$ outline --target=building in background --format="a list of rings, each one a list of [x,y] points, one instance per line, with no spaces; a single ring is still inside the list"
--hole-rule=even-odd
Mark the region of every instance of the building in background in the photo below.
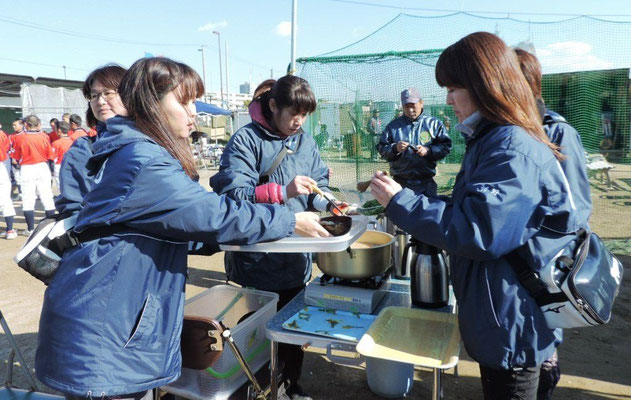
[[[222,104],[220,92],[207,92],[205,96],[204,101],[216,106],[220,107],[225,108],[232,111],[244,110],[247,108],[245,104],[249,104],[252,95],[249,93],[228,93],[228,105]],[[224,103],[226,100],[226,93],[224,93]]]
[[[244,83],[240,85],[240,93],[243,94],[251,94],[251,87],[249,82],[244,82]]]

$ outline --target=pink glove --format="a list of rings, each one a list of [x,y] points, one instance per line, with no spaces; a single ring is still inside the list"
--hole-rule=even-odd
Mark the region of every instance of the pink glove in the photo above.
[[[282,191],[282,185],[275,183],[269,183],[260,185],[255,188],[255,199],[257,203],[283,204],[284,202]]]

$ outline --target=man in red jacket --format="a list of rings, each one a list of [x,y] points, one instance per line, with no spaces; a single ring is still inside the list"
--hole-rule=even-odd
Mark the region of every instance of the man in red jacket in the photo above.
[[[52,118],[49,123],[51,128],[51,130],[48,134],[51,143],[52,143],[59,139],[60,137],[58,133],[58,124],[59,122],[57,118]]]
[[[68,137],[68,132],[70,127],[69,124],[64,121],[58,123],[58,130],[60,138],[53,142],[52,146],[54,162],[54,176],[57,187],[60,188],[59,181],[59,173],[63,157],[67,150],[71,147],[73,143],[72,139]]]
[[[36,115],[30,115],[25,118],[26,132],[16,141],[12,157],[19,162],[21,171],[23,206],[23,211],[27,225],[27,230],[21,233],[28,237],[34,229],[34,210],[36,195],[40,197],[47,216],[52,216],[55,212],[53,196],[51,186],[51,176],[48,161],[53,158],[51,145],[47,134],[41,131],[41,121]]]
[[[74,141],[78,138],[84,136],[89,136],[87,131],[81,127],[82,122],[82,118],[76,114],[72,114],[70,117],[70,130],[68,134],[70,138]]]

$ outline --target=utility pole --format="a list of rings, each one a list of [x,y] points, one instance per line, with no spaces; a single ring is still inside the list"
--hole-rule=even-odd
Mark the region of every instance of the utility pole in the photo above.
[[[204,97],[204,102],[206,99],[206,93],[208,89],[206,82],[206,77],[205,58],[205,49],[206,45],[201,45],[201,48],[197,50],[200,51],[202,55],[202,69],[203,77],[202,75],[205,90]]]
[[[219,68],[220,88],[220,101],[223,107],[224,102],[223,91],[222,67],[221,52],[221,47],[220,32],[216,31],[211,32],[217,35],[218,39],[218,46],[219,64]]]
[[[64,75],[64,79],[67,79],[66,71],[66,67],[65,65],[61,66],[63,67]]]
[[[297,0],[292,0],[292,21],[291,25],[292,29],[291,38],[291,58],[290,69],[289,74],[294,75],[296,70],[295,66],[296,54],[296,43],[297,37],[296,39],[297,29]]]
[[[228,111],[230,109],[229,96],[229,73],[228,52],[228,45],[226,40],[225,45],[225,57],[226,77],[226,91],[227,107]]]

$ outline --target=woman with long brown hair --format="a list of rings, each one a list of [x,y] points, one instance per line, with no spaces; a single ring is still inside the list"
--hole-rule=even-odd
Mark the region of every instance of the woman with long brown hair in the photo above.
[[[72,398],[149,398],[149,390],[173,381],[180,375],[181,363],[180,348],[188,242],[247,244],[282,238],[295,232],[305,235],[328,235],[312,213],[294,213],[277,205],[257,205],[244,201],[238,202],[205,190],[194,180],[196,173],[188,142],[195,115],[194,101],[204,93],[200,77],[189,66],[164,58],[138,60],[125,74],[118,89],[128,117],[117,116],[107,119],[107,129],[93,145],[94,154],[87,166],[95,176],[93,187],[86,196],[74,229],[78,232],[111,226],[116,231],[66,250],[55,275],[46,291],[40,325],[36,363],[37,375],[42,382]]]
[[[452,283],[457,300],[461,335],[468,353],[479,363],[484,394],[487,399],[536,399],[540,365],[553,354],[562,337],[562,331],[549,328],[539,306],[520,282],[507,257],[515,250],[535,269],[542,267],[574,239],[569,233],[575,232],[587,222],[576,216],[571,190],[559,163],[564,157],[543,131],[534,98],[513,51],[498,37],[489,33],[479,32],[467,36],[447,48],[441,55],[436,66],[436,80],[447,89],[447,104],[451,105],[459,121],[457,128],[465,136],[466,152],[450,198],[436,199],[415,195],[380,172],[376,174],[371,183],[372,193],[386,209],[387,216],[395,223],[421,241],[450,252]]]

